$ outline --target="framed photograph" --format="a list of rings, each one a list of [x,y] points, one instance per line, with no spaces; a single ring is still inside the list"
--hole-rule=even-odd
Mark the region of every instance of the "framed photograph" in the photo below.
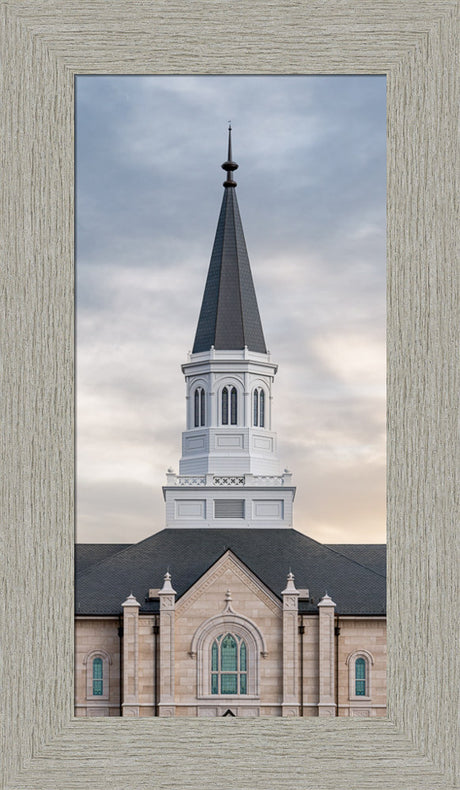
[[[80,76],[76,78],[76,548],[75,713],[77,717],[111,716],[264,717],[271,716],[386,716],[385,560],[386,82],[384,75]],[[171,687],[168,616],[159,594],[167,569],[173,589],[174,683]],[[210,644],[216,618],[225,610],[227,639]],[[293,595],[283,598],[289,575]],[[320,602],[327,593],[330,618]],[[230,105],[234,121],[224,121]],[[233,602],[229,610],[221,586]]]
[[[164,2],[81,4],[73,2],[13,2],[1,5],[2,78],[2,229],[5,265],[3,349],[2,552],[5,567],[2,596],[2,741],[4,788],[171,787],[215,788],[231,777],[232,786],[325,788],[332,787],[442,788],[455,786],[456,702],[454,471],[456,282],[454,273],[455,149],[456,3],[444,0],[424,6],[391,2],[354,4],[335,1],[322,5],[246,3],[230,10],[222,0],[190,6]],[[387,720],[209,720],[109,719],[83,722],[73,718],[74,269],[73,264],[74,76],[92,74],[378,74],[387,76],[388,248],[388,443],[389,651]]]

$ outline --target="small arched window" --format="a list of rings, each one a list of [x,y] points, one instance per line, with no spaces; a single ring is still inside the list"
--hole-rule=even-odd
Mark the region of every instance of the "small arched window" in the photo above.
[[[103,696],[103,659],[100,657],[95,657],[92,662],[92,696]]]
[[[248,672],[247,663],[247,649],[245,641],[240,637],[230,633],[219,635],[212,644],[211,653],[211,694],[215,695],[240,694],[247,694],[247,676]]]
[[[264,390],[260,389],[259,402],[259,426],[264,428],[265,424],[265,395]]]
[[[110,665],[112,662],[111,656],[103,650],[98,649],[90,652],[84,657],[83,662],[86,672],[86,699],[98,698],[98,700],[109,698]]]
[[[196,387],[194,395],[194,427],[205,426],[205,390],[201,387]]]
[[[371,700],[372,694],[372,685],[373,679],[372,672],[372,668],[374,664],[374,659],[372,655],[368,650],[361,648],[350,653],[346,659],[349,675],[349,698],[351,701],[356,700]]]
[[[366,686],[367,679],[366,664],[366,660],[362,657],[358,657],[355,662],[355,696],[366,696],[367,691]]]
[[[261,388],[257,388],[254,390],[253,401],[253,423],[255,427],[265,427],[265,391]]]
[[[231,425],[237,425],[237,391],[235,387],[232,387],[231,392]]]
[[[222,391],[222,425],[228,425],[228,388],[224,387]]]

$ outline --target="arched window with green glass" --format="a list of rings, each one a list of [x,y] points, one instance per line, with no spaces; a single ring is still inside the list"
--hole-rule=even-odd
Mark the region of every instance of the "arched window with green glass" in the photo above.
[[[367,691],[366,688],[367,679],[366,674],[366,660],[362,657],[360,657],[355,660],[355,696],[366,696]]]
[[[213,642],[211,648],[211,691],[212,695],[247,694],[247,647],[245,641],[237,635],[228,633],[219,635]]]
[[[92,692],[93,696],[103,696],[103,660],[101,657],[95,657],[92,662]]]

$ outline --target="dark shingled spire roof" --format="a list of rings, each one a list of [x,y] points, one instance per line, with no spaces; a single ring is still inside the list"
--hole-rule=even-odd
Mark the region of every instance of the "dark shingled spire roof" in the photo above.
[[[230,125],[229,131],[228,160],[221,166],[227,173],[227,178],[223,185],[225,189],[196,333],[193,349],[193,353],[208,351],[213,346],[218,350],[239,350],[245,347],[256,352],[267,353],[246,246],[235,190],[236,184],[231,175],[239,166],[232,161]]]

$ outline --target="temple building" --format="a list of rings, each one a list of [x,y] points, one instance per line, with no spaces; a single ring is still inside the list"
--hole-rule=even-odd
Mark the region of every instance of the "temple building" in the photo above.
[[[80,544],[76,546],[75,716],[382,716],[386,714],[385,545],[324,545],[293,529],[294,484],[289,470],[280,471],[276,434],[272,429],[273,390],[277,367],[267,350],[239,212],[230,131],[223,198],[193,348],[182,368],[186,386],[186,421],[178,474],[169,468],[164,489],[165,527],[137,544]]]

